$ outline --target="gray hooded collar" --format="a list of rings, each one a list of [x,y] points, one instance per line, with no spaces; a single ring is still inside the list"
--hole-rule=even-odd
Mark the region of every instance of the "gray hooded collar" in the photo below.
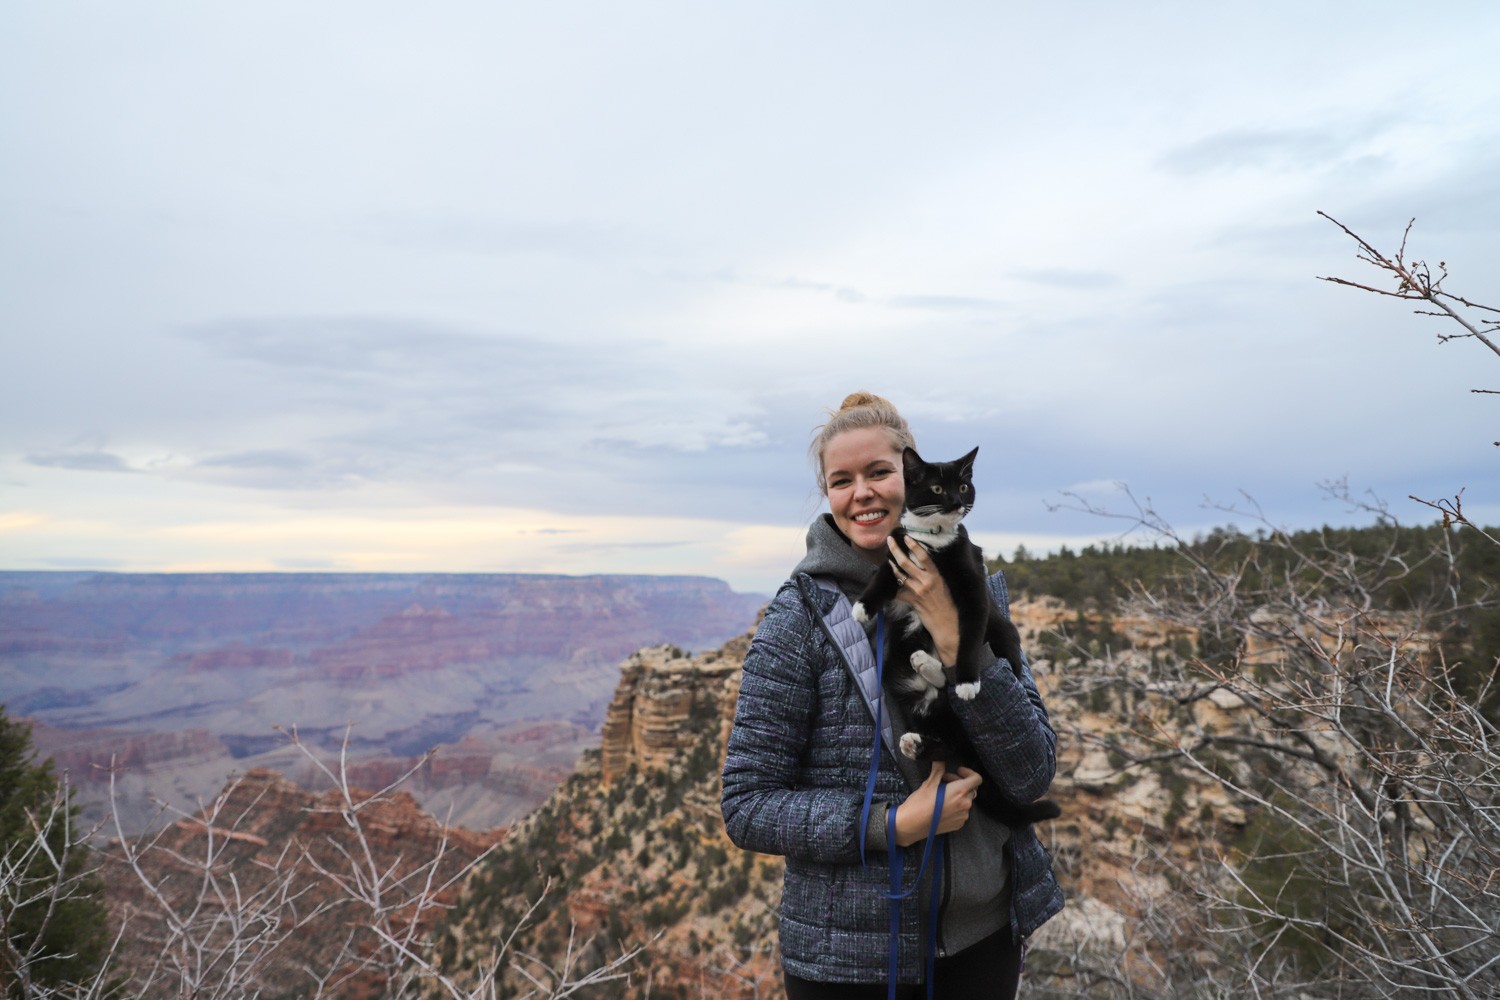
[[[792,574],[805,573],[832,579],[851,600],[857,599],[872,578],[877,567],[855,552],[848,538],[835,526],[831,515],[825,513],[816,518],[809,527],[807,538],[807,554],[795,568]]]

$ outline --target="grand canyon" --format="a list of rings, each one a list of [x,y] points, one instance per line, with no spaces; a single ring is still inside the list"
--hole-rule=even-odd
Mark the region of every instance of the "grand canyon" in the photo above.
[[[130,927],[111,963],[143,996],[172,995],[296,997],[427,996],[438,983],[455,999],[513,995],[760,1000],[781,996],[775,949],[780,860],[739,850],[727,839],[719,810],[719,772],[758,599],[709,580],[611,578],[167,577],[8,574],[0,579],[0,697],[35,729],[36,742],[96,804],[112,780],[127,829],[90,840],[109,928]],[[1496,962],[1495,750],[1493,551],[1446,531],[1383,528],[1256,539],[1224,531],[1179,553],[1154,549],[1091,551],[1011,562],[1012,612],[1058,739],[1054,797],[1064,814],[1040,829],[1069,901],[1032,940],[1027,992],[1063,1000],[1164,996],[1393,997],[1448,982],[1447,995],[1479,998]],[[237,930],[233,989],[206,990],[184,953],[222,939]],[[1461,945],[1435,963],[1421,949],[1437,938]],[[175,796],[181,813],[152,820],[150,803]],[[1393,903],[1414,916],[1409,926],[1388,920]],[[264,900],[295,902],[260,921]],[[658,638],[618,640],[616,625]]]
[[[323,783],[291,737],[326,754],[343,754],[353,781],[377,789],[416,768],[404,786],[433,814],[476,830],[506,825],[529,812],[573,769],[580,751],[597,743],[624,656],[641,647],[668,644],[688,650],[712,649],[743,630],[765,600],[708,578],[657,576],[314,574],[167,574],[0,572],[0,702],[9,714],[32,722],[36,744],[80,790],[88,816],[104,816],[111,800],[128,833],[150,827],[163,806],[189,811],[236,773],[267,767],[314,791]]]

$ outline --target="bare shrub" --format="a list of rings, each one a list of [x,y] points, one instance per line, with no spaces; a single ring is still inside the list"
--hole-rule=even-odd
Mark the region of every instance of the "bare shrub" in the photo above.
[[[161,810],[169,822],[145,837],[119,836],[95,853],[96,865],[84,873],[41,885],[36,877],[18,878],[26,857],[13,850],[0,857],[0,907],[17,897],[48,893],[61,900],[83,891],[87,878],[103,879],[118,919],[117,933],[100,972],[89,980],[41,987],[28,973],[33,956],[10,955],[18,974],[11,995],[28,1000],[100,1000],[118,997],[238,998],[268,994],[317,998],[442,996],[474,1000],[499,997],[497,971],[508,963],[534,984],[527,997],[559,998],[624,977],[638,950],[601,962],[578,961],[582,948],[568,948],[566,962],[554,969],[508,952],[525,916],[497,944],[487,968],[461,989],[437,966],[429,933],[463,880],[493,847],[421,815],[424,837],[389,828],[394,815],[410,817],[417,812],[398,787],[412,772],[373,794],[353,788],[348,780],[347,735],[336,761],[326,761],[291,730],[287,738],[323,773],[332,787],[298,815],[285,815],[269,800],[278,787],[263,778],[237,778],[196,814]],[[42,833],[67,820],[66,787],[58,791],[59,808],[37,818]],[[68,829],[63,838],[68,850],[84,851],[86,836]]]

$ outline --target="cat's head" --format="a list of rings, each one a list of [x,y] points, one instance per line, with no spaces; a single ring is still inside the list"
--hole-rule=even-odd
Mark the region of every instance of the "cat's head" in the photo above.
[[[903,470],[905,485],[905,506],[911,517],[923,522],[931,520],[954,526],[972,509],[974,501],[973,468],[978,448],[955,460],[944,462],[925,462],[913,448],[903,449]]]

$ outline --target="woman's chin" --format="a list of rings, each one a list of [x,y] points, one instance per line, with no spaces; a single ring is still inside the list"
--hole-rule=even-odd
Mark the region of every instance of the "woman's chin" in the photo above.
[[[857,528],[849,535],[852,546],[867,558],[873,561],[882,561],[888,556],[887,540],[891,531],[883,529]]]

